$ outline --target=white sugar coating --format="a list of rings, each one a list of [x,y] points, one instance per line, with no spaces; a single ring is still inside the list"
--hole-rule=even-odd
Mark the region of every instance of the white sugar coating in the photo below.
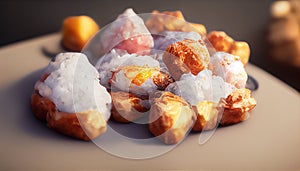
[[[100,81],[102,85],[108,88],[108,82],[109,80],[112,76],[112,72],[117,70],[120,66],[142,66],[147,65],[150,67],[158,67],[158,69],[160,65],[159,62],[152,57],[148,56],[139,56],[136,54],[128,54],[126,51],[117,49],[112,49],[111,51],[98,60],[97,64],[95,66],[99,73],[100,77]]]
[[[235,56],[225,52],[217,52],[211,57],[209,65],[209,69],[212,70],[213,74],[222,77],[226,82],[231,84],[237,87],[238,88],[244,88],[248,77],[243,64],[238,56]]]
[[[131,80],[127,77],[123,70],[120,70],[114,74],[115,79],[111,82],[111,86],[126,92],[130,92],[135,94],[138,95],[147,95],[157,89],[157,87],[154,83],[150,76],[145,82],[140,85],[138,85],[132,84]],[[133,66],[131,67],[139,66],[143,67],[154,68],[158,71],[160,67],[160,65],[158,61],[153,58],[149,56],[134,56],[130,57],[122,63],[121,62],[120,67],[129,66],[127,67]]]
[[[164,72],[165,73],[169,73],[168,69],[166,65],[163,60],[163,56],[165,52],[166,51],[157,50],[153,50],[151,56],[151,57],[159,62],[160,71]]]
[[[159,62],[157,60],[150,56],[136,56],[136,57],[129,59],[125,61],[124,62],[124,63],[120,65],[123,66],[144,66],[146,65],[152,68],[156,67],[159,68],[160,66]]]
[[[109,53],[105,54],[104,56],[99,59],[95,66],[99,73],[100,81],[101,85],[105,86],[107,88],[109,87],[108,84],[109,79],[112,77],[112,71],[118,70],[116,69],[127,60],[131,58],[136,57],[136,54],[129,54],[125,51],[112,49]]]
[[[89,62],[87,58],[84,54],[80,53],[61,53],[56,56],[55,61],[49,63],[44,73],[49,75],[43,82],[39,81],[36,83],[35,88],[41,96],[46,97],[53,101],[59,111],[69,113],[80,113],[93,110],[99,112],[103,115],[106,120],[108,120],[110,116],[111,102],[111,96],[104,87],[100,85],[99,80],[99,75],[97,71]]]
[[[172,31],[165,31],[159,34],[155,35],[154,40],[154,49],[165,50],[170,45],[176,42],[181,41],[185,39],[187,39],[196,40],[196,41],[201,39],[201,37],[198,33],[194,32],[190,32]]]
[[[156,86],[151,78],[148,78],[145,82],[140,85],[139,86],[132,83],[131,81],[126,75],[123,70],[121,70],[115,74],[115,80],[110,84],[112,84],[112,88],[115,88],[125,92],[129,92],[139,96],[146,96],[152,93],[153,92],[157,89],[157,86]]]
[[[153,47],[154,43],[151,34],[145,25],[143,19],[138,16],[131,8],[129,8],[124,11],[124,13],[120,14],[117,19],[102,29],[102,33],[100,39],[101,49],[104,53],[104,54],[108,52],[112,49],[117,45],[123,41],[130,38],[136,38],[136,47],[143,46],[149,47]]]
[[[166,89],[166,90],[171,92],[182,97],[188,102],[192,105],[197,105],[199,102],[204,101],[208,101],[217,103],[219,102],[221,98],[226,98],[235,88],[235,87],[225,82],[224,81],[221,77],[217,76],[213,76],[211,71],[209,70],[204,70],[199,73],[196,76],[190,73],[182,75],[179,81],[177,81],[169,85]]]

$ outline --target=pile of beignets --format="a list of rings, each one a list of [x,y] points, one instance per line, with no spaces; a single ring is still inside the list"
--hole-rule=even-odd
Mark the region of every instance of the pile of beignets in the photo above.
[[[90,63],[88,54],[70,52],[58,54],[48,65],[40,79],[36,82],[31,100],[32,111],[38,119],[46,122],[49,127],[63,134],[83,140],[89,140],[94,139],[105,132],[109,119],[122,123],[147,124],[152,134],[166,144],[175,144],[181,142],[190,130],[199,131],[211,130],[219,126],[234,124],[244,121],[249,117],[249,113],[256,105],[256,100],[251,96],[251,91],[245,88],[247,77],[245,69],[250,53],[248,43],[235,41],[224,32],[214,31],[206,35],[206,29],[203,25],[186,22],[180,11],[170,12],[162,12],[154,11],[149,18],[145,21],[131,9],[127,9],[123,14],[119,15],[117,19],[106,27],[97,37],[99,41],[95,46],[99,46],[99,60],[94,66]],[[147,123],[140,123],[140,120],[147,119]]]

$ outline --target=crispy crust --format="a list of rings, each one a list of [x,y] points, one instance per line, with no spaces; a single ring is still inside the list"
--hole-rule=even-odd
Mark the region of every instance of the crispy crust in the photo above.
[[[208,130],[214,129],[217,125],[219,116],[219,110],[217,104],[216,104],[212,102],[201,102],[196,106],[192,106],[194,111],[197,114],[197,118],[193,127],[193,131],[197,131]]]
[[[43,121],[46,121],[49,128],[56,130],[56,131],[69,136],[88,141],[97,137],[101,134],[106,131],[106,122],[101,114],[97,112],[93,111],[89,111],[82,113],[70,113],[60,112],[57,110],[55,105],[50,99],[43,97],[36,93],[33,93],[31,100],[31,107],[33,112],[37,118]]]
[[[160,12],[156,10],[155,10],[151,12],[153,13],[152,14],[146,22],[147,27],[151,32],[152,33],[156,34],[165,31],[178,31],[189,32],[193,31],[198,33],[201,35],[205,35],[206,33],[206,29],[204,25],[196,23],[190,23],[186,21],[181,11],[166,11]]]
[[[228,52],[230,50],[231,46],[234,42],[235,41],[224,32],[222,31],[213,31],[209,33],[207,37],[210,42],[214,47],[217,50],[215,51],[219,51]]]
[[[252,96],[250,90],[246,89],[237,89],[229,95],[226,99],[222,99],[221,102],[224,106],[224,110],[220,123],[222,125],[229,125],[241,122],[249,118],[249,114],[248,112],[252,110],[256,105],[256,101],[255,100]]]
[[[34,114],[38,119],[42,121],[46,121],[47,113],[51,110],[55,110],[56,106],[55,105],[52,101],[47,98],[42,97],[38,92],[38,90],[35,90],[31,97],[31,108]],[[44,73],[41,77],[39,81],[37,82],[44,82],[50,74],[48,73]]]
[[[241,62],[245,65],[248,63],[250,55],[250,48],[247,42],[237,41],[235,41],[232,45],[230,50],[229,51],[230,54],[235,55],[240,57]]]
[[[160,93],[154,96],[153,103],[150,110],[149,119],[149,129],[151,133],[166,144],[175,144],[179,142],[184,138],[188,131],[193,125],[195,120],[196,120],[196,116],[191,107],[184,99],[169,92],[158,92]]]
[[[181,29],[184,25],[186,23],[183,14],[180,12],[182,11],[176,11],[170,12],[172,11],[166,11],[160,12],[156,10],[154,10],[147,21],[146,20],[146,25],[147,27],[151,32],[152,33],[156,34],[162,32],[166,30],[173,31],[180,31],[177,29]]]
[[[34,114],[38,119],[42,121],[46,121],[47,115],[49,111],[55,111],[55,105],[52,101],[47,98],[45,98],[36,93],[33,93],[31,97],[31,108]]]
[[[220,51],[229,53],[233,55],[239,56],[242,63],[245,65],[247,64],[250,56],[250,48],[247,42],[240,41],[236,41],[225,33],[226,32],[220,31],[213,31],[209,33],[207,37],[210,42],[216,50],[216,51]]]
[[[174,55],[167,52],[168,53],[164,53],[163,57],[163,61],[166,65],[171,75],[174,79],[175,81],[180,80],[180,78],[182,75],[190,72],[190,69],[184,63],[181,59]]]
[[[112,102],[111,116],[115,121],[123,123],[129,123],[137,119],[142,117],[149,109],[142,105],[141,102],[142,99],[139,98],[130,93],[124,92],[111,92]]]
[[[47,119],[48,127],[53,129],[63,134],[80,139],[87,141],[94,139],[106,131],[106,122],[101,114],[97,112],[91,111],[84,113],[76,113],[78,114],[73,113],[73,114],[55,111],[56,112],[51,112],[47,115]]]
[[[158,88],[158,90],[165,90],[166,87],[170,84],[174,82],[174,80],[170,75],[165,73],[161,71],[160,72],[152,77],[152,79],[154,83]]]
[[[206,68],[209,62],[209,54],[206,48],[205,49],[204,42],[186,39],[185,40],[171,44],[166,50],[166,52],[163,57],[163,60],[172,76],[175,80],[179,80],[182,74],[190,72],[195,75],[196,75],[201,71]]]

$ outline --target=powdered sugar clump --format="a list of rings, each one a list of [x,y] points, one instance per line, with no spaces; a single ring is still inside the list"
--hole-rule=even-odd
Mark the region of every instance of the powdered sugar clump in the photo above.
[[[136,85],[132,83],[132,79],[131,81],[126,75],[129,73],[127,73],[122,70],[121,70],[115,74],[115,78],[112,82],[112,88],[116,89],[116,88],[122,91],[126,92],[130,92],[136,95],[141,96],[147,96],[153,92],[157,89],[157,87],[151,78],[151,77],[149,78],[144,82],[140,85]]]
[[[45,71],[45,73],[50,75],[42,82],[40,81],[36,82],[35,88],[41,96],[46,97],[53,101],[59,111],[69,113],[80,113],[93,110],[99,112],[103,115],[106,120],[108,120],[110,116],[111,102],[111,98],[109,94],[105,88],[99,84],[99,75],[97,71],[89,62],[87,58],[84,54],[80,53],[62,53],[57,55],[54,61],[49,64]]]
[[[100,39],[101,49],[104,54],[110,51],[111,49],[116,48],[125,50],[129,53],[135,53],[150,50],[154,44],[153,39],[150,33],[146,27],[143,20],[130,8],[129,8],[124,11],[124,13],[120,14],[116,20],[104,28],[101,35]]]
[[[112,50],[101,58],[99,60],[95,66],[99,73],[100,77],[100,83],[104,86],[108,88],[109,88],[108,82],[109,80],[112,76],[112,72],[117,70],[119,67],[124,66],[140,66],[147,65],[150,67],[158,67],[160,66],[159,62],[152,57],[148,56],[139,56],[136,54],[128,54],[126,51],[117,49],[112,49]]]
[[[107,64],[107,66],[111,65],[116,66],[117,62],[119,66],[115,68],[114,77],[114,78],[111,82],[111,86],[113,86],[109,88],[116,88],[122,91],[129,92],[131,92],[137,95],[141,95],[142,96],[147,95],[157,89],[157,87],[154,82],[153,83],[152,76],[153,76],[159,72],[160,68],[160,64],[157,60],[150,56],[146,56],[126,55],[124,57],[128,58],[123,60],[122,56],[116,56],[112,57],[110,61]],[[140,73],[145,73],[147,76],[148,70],[149,72],[149,77],[140,85],[136,85],[132,83],[132,80],[127,76],[132,75],[130,76],[136,75]],[[107,69],[109,70],[103,71],[101,72],[100,76],[109,77],[109,80],[112,76],[111,72],[112,73],[111,69]],[[105,76],[105,73],[109,75]],[[117,60],[121,58],[122,60],[121,60]],[[105,84],[107,85],[106,81]]]
[[[204,101],[209,101],[217,103],[219,102],[221,98],[224,98],[228,96],[235,88],[235,87],[225,82],[224,81],[221,77],[217,76],[213,76],[211,71],[209,70],[203,70],[195,76],[196,75],[190,74],[192,73],[182,75],[179,81],[176,81],[176,82],[169,85],[166,89],[167,91],[171,91],[173,93],[182,97],[188,102],[192,105],[197,105],[199,102]]]
[[[217,52],[211,57],[209,65],[209,69],[212,70],[213,74],[219,76],[225,80],[226,82],[231,84],[237,87],[238,88],[244,88],[248,77],[243,65],[243,64],[238,56],[235,56],[228,53],[222,52]]]

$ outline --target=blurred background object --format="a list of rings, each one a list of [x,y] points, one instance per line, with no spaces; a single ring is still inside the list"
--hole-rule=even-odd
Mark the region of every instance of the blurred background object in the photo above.
[[[73,16],[65,18],[63,22],[62,31],[62,46],[66,49],[70,51],[76,51],[80,52],[87,42],[99,31],[99,27],[97,23],[91,18],[88,16],[81,15],[83,16]]]
[[[40,0],[2,0],[0,3],[0,19],[1,23],[0,32],[0,46],[51,33],[61,31],[64,19],[70,16],[86,15],[94,19],[101,28],[112,21],[127,8],[131,7],[138,13],[150,13],[154,10],[163,11],[174,11],[178,10],[182,11],[185,19],[192,23],[199,23],[204,24],[208,32],[215,30],[218,31],[224,31],[235,40],[244,41],[248,42],[251,50],[250,62],[264,69],[288,83],[300,91],[300,83],[297,77],[300,73],[295,76],[295,69],[290,67],[282,66],[275,62],[275,57],[268,58],[270,45],[267,37],[269,28],[271,27],[273,20],[273,16],[282,17],[292,9],[291,5],[285,4],[277,10],[278,7],[272,7],[274,0],[253,0],[249,1],[231,0],[170,0],[154,0],[150,1],[130,0],[64,0],[60,1]],[[274,8],[274,12],[270,12],[270,8]],[[299,1],[293,0],[297,3]]]
[[[299,78],[300,70],[300,0],[287,0],[283,1],[281,0],[279,1],[275,1],[271,4],[270,9],[270,13],[271,15],[269,24],[267,30],[267,35],[266,39],[268,46],[266,53],[267,58],[268,56],[269,64],[265,67],[273,74],[291,85],[300,91],[300,76]]]
[[[291,0],[289,1],[279,1],[273,2],[270,9],[271,15],[271,21],[268,30],[268,42],[270,45],[270,56],[277,60],[277,61],[286,63],[288,65],[300,66],[300,26],[299,28],[300,22],[300,0]]]

